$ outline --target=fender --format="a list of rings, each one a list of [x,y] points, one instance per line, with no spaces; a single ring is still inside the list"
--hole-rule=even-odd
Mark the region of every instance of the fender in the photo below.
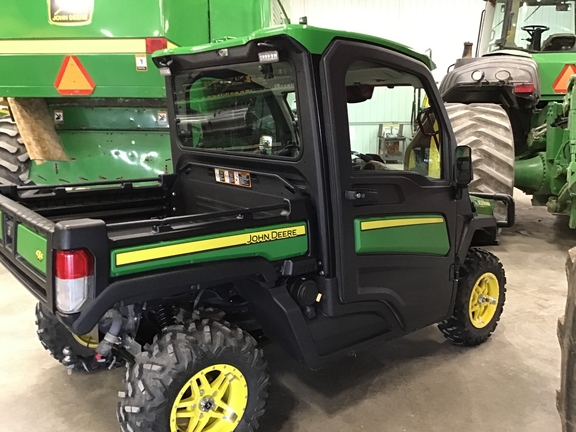
[[[178,269],[167,269],[163,271],[113,282],[94,299],[88,303],[79,314],[66,315],[57,312],[58,319],[75,334],[85,334],[90,332],[98,323],[107,311],[120,302],[125,305],[153,300],[166,297],[190,294],[192,285],[211,286],[252,278],[259,277],[268,286],[273,287],[278,278],[278,274],[271,263],[263,257],[253,257],[255,258],[238,259],[191,265],[187,267]]]

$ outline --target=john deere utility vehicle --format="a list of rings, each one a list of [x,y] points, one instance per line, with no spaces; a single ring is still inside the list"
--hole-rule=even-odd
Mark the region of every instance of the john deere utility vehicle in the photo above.
[[[364,35],[325,30],[303,25],[288,25],[256,31],[250,36],[192,48],[177,48],[157,52],[153,59],[166,81],[171,143],[175,173],[145,180],[100,182],[89,188],[54,186],[0,186],[0,259],[38,300],[42,318],[57,320],[60,329],[50,350],[67,366],[91,369],[124,360],[128,368],[117,415],[124,431],[254,431],[264,410],[269,379],[263,354],[254,337],[263,333],[311,368],[439,322],[440,331],[455,344],[473,347],[487,340],[497,326],[505,300],[505,274],[497,257],[477,246],[495,244],[498,225],[487,198],[514,204],[509,196],[470,197],[466,188],[472,176],[470,147],[458,146],[430,70],[430,59],[396,43]],[[393,167],[359,151],[362,142],[355,140],[349,126],[351,116],[378,106],[410,116],[414,91],[429,99],[429,106],[417,116],[416,133],[409,138],[407,164]],[[87,342],[82,353],[65,343],[72,339]]]
[[[12,117],[0,110],[0,145],[0,182],[47,184],[65,184],[106,180],[143,178],[171,172],[172,167],[165,96],[164,81],[151,62],[151,53],[162,48],[185,45],[199,45],[235,36],[242,36],[260,28],[287,22],[285,7],[290,6],[288,0],[136,0],[3,0],[0,9],[0,105],[11,105]]]
[[[486,2],[475,57],[470,56],[460,59],[442,82],[441,89],[458,141],[472,146],[476,170],[472,190],[491,192],[511,193],[513,185],[531,196],[533,205],[546,205],[551,212],[570,215],[570,228],[576,228],[576,151],[576,120],[572,103],[575,87],[571,76],[576,73],[576,2],[561,0],[491,0]]]

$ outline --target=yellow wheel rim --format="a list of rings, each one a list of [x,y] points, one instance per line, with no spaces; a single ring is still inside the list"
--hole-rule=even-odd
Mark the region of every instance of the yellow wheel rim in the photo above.
[[[89,334],[83,335],[84,336],[79,336],[75,334],[72,333],[73,336],[75,340],[83,346],[88,348],[91,349],[95,349],[98,347],[99,341],[95,339]]]
[[[216,364],[203,369],[197,373],[182,387],[175,400],[170,414],[170,432],[233,432],[242,418],[248,402],[248,391],[246,379],[238,369],[226,364]]]
[[[485,328],[492,320],[496,313],[500,292],[498,279],[493,273],[487,272],[480,276],[473,287],[469,303],[469,317],[474,327],[479,328]]]

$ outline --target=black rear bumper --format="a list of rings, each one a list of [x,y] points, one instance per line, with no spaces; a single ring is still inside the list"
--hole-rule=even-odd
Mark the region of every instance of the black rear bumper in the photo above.
[[[49,251],[56,224],[5,196],[0,195],[1,228],[0,249],[0,261],[29,291],[51,311],[53,310],[52,287],[53,280],[52,269],[52,255],[47,253],[45,257],[46,261],[46,275],[30,266],[17,252],[18,226],[22,225],[46,238],[48,243],[47,251]]]

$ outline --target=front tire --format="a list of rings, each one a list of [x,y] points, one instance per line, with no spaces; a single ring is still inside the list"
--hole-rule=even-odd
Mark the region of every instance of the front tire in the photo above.
[[[258,419],[264,412],[269,378],[261,350],[256,347],[256,342],[251,336],[240,329],[223,322],[205,320],[185,326],[170,326],[144,351],[137,356],[134,366],[128,366],[125,391],[119,393],[122,399],[118,407],[118,417],[123,431],[156,432],[172,432],[217,430],[223,432],[252,432],[258,428]]]
[[[495,330],[503,310],[506,292],[506,280],[503,267],[496,256],[482,249],[471,248],[463,265],[460,269],[457,294],[453,314],[451,318],[439,324],[439,328],[446,338],[456,345],[469,346],[476,346],[486,341]]]

